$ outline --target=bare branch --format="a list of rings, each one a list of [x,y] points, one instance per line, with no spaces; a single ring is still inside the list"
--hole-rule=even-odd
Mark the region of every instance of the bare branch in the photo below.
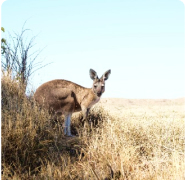
[[[25,26],[27,21],[25,21],[22,28],[21,33],[15,33],[14,31],[13,36],[9,33],[9,40],[6,41],[8,42],[6,45],[5,51],[2,55],[2,65],[3,69],[7,70],[7,69],[11,70],[15,77],[18,77],[21,82],[25,87],[25,91],[27,86],[27,85],[31,75],[40,69],[52,63],[50,63],[43,65],[42,66],[42,62],[36,62],[37,59],[40,54],[45,48],[32,52],[32,49],[35,45],[35,40],[37,36],[33,36],[32,38],[28,38],[27,33],[31,29],[25,29]]]

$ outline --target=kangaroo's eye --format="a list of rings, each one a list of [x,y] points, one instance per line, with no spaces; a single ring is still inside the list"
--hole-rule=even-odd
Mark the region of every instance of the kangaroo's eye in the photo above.
[[[98,86],[95,84],[94,87],[95,88]]]

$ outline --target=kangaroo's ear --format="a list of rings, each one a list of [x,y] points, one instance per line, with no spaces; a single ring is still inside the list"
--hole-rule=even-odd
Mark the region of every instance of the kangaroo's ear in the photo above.
[[[98,78],[98,74],[97,76],[96,70],[95,72],[93,69],[90,69],[89,73],[92,80],[94,80]]]
[[[111,73],[111,70],[106,71],[102,76],[101,79],[106,80],[108,79]]]

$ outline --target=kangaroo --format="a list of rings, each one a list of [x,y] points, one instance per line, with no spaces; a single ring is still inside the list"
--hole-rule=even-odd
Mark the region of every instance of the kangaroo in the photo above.
[[[91,107],[100,100],[101,95],[104,93],[105,89],[105,80],[107,80],[108,79],[110,74],[111,74],[111,70],[106,71],[102,76],[101,78],[98,78],[97,72],[92,69],[90,69],[89,74],[90,74],[90,78],[93,80],[93,84],[92,88],[86,88],[79,85],[70,81],[64,80],[53,80],[45,83],[40,86],[36,91],[34,95],[34,98],[37,103],[41,106],[47,109],[51,113],[58,115],[64,114],[64,135],[71,136],[72,137],[70,123],[71,125],[71,117],[73,112],[75,112],[82,111],[83,115],[83,120],[85,120],[88,114]]]

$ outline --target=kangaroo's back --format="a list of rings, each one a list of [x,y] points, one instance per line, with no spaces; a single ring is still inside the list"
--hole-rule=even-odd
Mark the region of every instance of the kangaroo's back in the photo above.
[[[77,84],[70,81],[64,80],[53,80],[51,81],[50,81],[41,85],[36,91],[34,95],[34,98],[38,104],[46,108],[49,108],[49,110],[57,111],[65,106],[70,106],[68,105],[69,103],[71,104],[73,100],[75,104],[77,108],[77,109],[81,110],[79,106],[79,105],[81,98],[80,98],[75,95],[83,93],[85,93],[87,88],[85,88]],[[63,113],[68,109],[69,108],[64,108]],[[70,111],[71,111],[75,108],[73,108],[71,106]]]
[[[61,89],[65,89],[66,88],[71,90],[77,92],[83,89],[85,89],[85,88],[77,84],[70,81],[59,79],[55,80],[53,80],[45,83],[40,86],[36,91],[34,95],[35,99],[36,100],[37,100],[44,96],[50,96],[50,94],[54,91]],[[64,93],[65,95],[65,92]]]

